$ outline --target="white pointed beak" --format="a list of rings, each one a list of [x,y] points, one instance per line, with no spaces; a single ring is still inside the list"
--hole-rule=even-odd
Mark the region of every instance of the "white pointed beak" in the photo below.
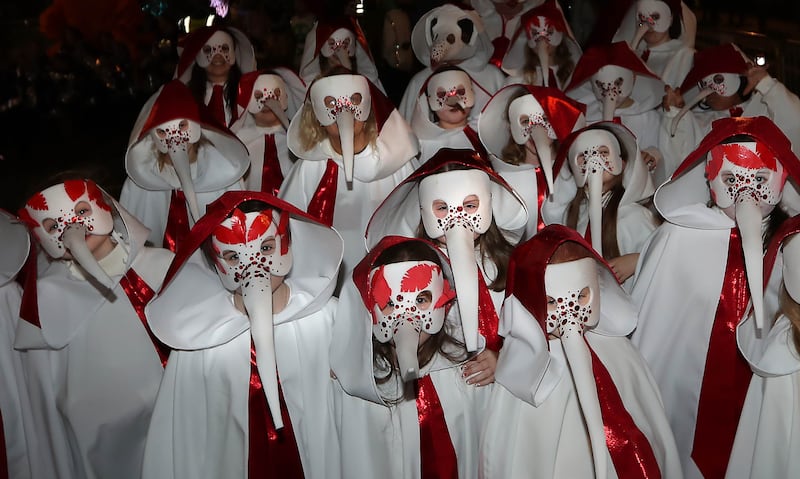
[[[419,366],[417,354],[420,334],[414,328],[412,323],[403,319],[394,335],[395,348],[402,379],[405,382],[415,379],[419,376]]]
[[[348,184],[352,183],[353,179],[354,157],[354,117],[352,113],[348,111],[343,111],[336,117],[336,122],[338,127],[344,167],[345,179]]]
[[[670,126],[670,136],[674,137],[676,131],[680,120],[685,114],[701,101],[715,91],[711,89],[707,88],[702,90],[691,100],[685,103],[685,105],[673,119]]]
[[[542,72],[542,80],[545,87],[551,86],[549,83],[549,72],[550,64],[549,66],[548,43],[546,40],[540,40],[536,42],[536,54],[537,54]],[[551,85],[554,87],[557,85]]]
[[[613,121],[617,105],[616,99],[609,96],[604,96],[602,103],[603,108],[602,117],[602,121]]]
[[[281,123],[284,129],[288,130],[289,124],[289,119],[286,113],[281,106],[280,102],[278,100],[270,98],[264,102],[264,105],[268,107],[276,116]]]
[[[589,172],[587,180],[588,184],[589,214],[589,222],[592,246],[598,253],[601,257],[603,255],[602,246],[602,211],[603,207],[602,203],[603,173],[602,169],[596,172]]]
[[[188,205],[190,213],[195,223],[201,216],[191,174],[191,168],[188,154],[183,150],[178,152],[170,152],[170,156],[174,168],[178,177]]]
[[[445,232],[447,249],[451,262],[461,321],[464,334],[466,347],[470,353],[478,350],[478,266],[475,258],[474,245],[474,234],[470,229],[460,226],[456,226]]]
[[[646,33],[650,30],[650,26],[648,24],[644,24],[639,26],[630,44],[631,48],[635,51],[638,45],[641,41]]]
[[[272,293],[269,274],[253,276],[242,285],[242,298],[250,320],[250,330],[256,353],[256,362],[263,389],[275,428],[279,429],[283,427],[280,405],[277,374],[277,365],[274,340],[274,331],[272,309]]]
[[[761,210],[755,200],[747,195],[741,201],[738,197],[735,209],[736,221],[741,237],[747,280],[752,303],[756,329],[760,332],[764,323],[763,282],[763,266],[762,215]]]
[[[100,265],[89,249],[86,243],[86,228],[82,225],[75,224],[67,226],[62,236],[62,240],[65,246],[69,251],[75,261],[91,276],[108,289],[113,289],[114,282]]]
[[[535,127],[531,132],[531,138],[536,148],[540,164],[546,180],[548,190],[546,196],[552,195],[554,189],[552,152],[551,147],[552,141],[547,135],[546,130],[542,127]]]
[[[352,65],[351,60],[347,53],[347,51],[340,48],[334,51],[334,55],[338,60],[341,65],[349,70],[352,70]]]
[[[586,425],[593,456],[596,479],[605,479],[607,475],[607,447],[604,424],[598,398],[597,389],[592,367],[592,359],[586,343],[581,332],[577,328],[562,332],[561,342],[572,376],[580,405]]]
[[[432,45],[430,58],[431,68],[436,68],[442,61],[445,56],[450,48],[450,44],[443,40]]]

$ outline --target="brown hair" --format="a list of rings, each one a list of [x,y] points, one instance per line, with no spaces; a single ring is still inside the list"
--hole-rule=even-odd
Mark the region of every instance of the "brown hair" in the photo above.
[[[593,257],[591,252],[582,245],[574,241],[566,241],[559,245],[553,253],[548,262],[548,264],[557,264],[580,260],[580,259]]]
[[[575,65],[566,41],[562,41],[556,48],[554,55],[554,63],[559,67],[556,76],[560,83],[564,84],[573,72]],[[523,67],[523,80],[527,83],[534,84],[536,79],[536,68],[541,66],[536,52],[527,45],[525,48],[525,64]],[[549,72],[541,72],[544,74],[549,74]],[[549,86],[556,87],[554,84]]]

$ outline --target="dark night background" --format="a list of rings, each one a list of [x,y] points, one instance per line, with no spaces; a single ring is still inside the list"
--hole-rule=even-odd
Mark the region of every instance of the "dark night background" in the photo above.
[[[158,87],[171,78],[177,56],[174,46],[180,34],[178,20],[189,15],[202,23],[214,10],[207,0],[27,0],[23,2],[3,2],[0,6],[2,45],[0,57],[0,207],[15,211],[42,179],[67,168],[83,170],[116,196],[125,176],[123,161],[129,134],[141,106]],[[800,2],[785,0],[762,0],[758,2],[707,0],[688,2],[698,17],[697,49],[733,40],[750,55],[765,55],[771,73],[796,93],[800,90]],[[345,3],[320,0],[231,0],[224,22],[240,28],[252,39],[261,66],[295,63],[302,49],[302,41],[316,15],[326,15],[354,7]],[[359,19],[373,45],[380,45],[381,9],[388,3],[407,9],[413,23],[420,14],[441,3],[434,0],[366,0],[366,14]],[[559,0],[567,15],[579,0]],[[595,4],[605,7],[622,0],[594,0]]]

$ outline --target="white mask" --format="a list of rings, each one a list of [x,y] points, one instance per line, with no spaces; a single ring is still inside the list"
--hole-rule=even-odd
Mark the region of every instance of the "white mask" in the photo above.
[[[225,288],[231,291],[235,291],[252,277],[286,276],[292,267],[292,255],[289,243],[288,230],[288,215],[269,210],[258,212],[243,213],[239,209],[235,209],[232,215],[220,224],[214,231],[211,238],[212,247],[216,256],[216,266],[217,272]]]
[[[656,0],[639,0],[637,3],[637,15],[639,26],[648,25],[652,31],[661,33],[668,31],[673,21],[673,17],[669,7],[666,3]]]
[[[606,65],[598,70],[591,78],[591,83],[592,89],[597,99],[603,101],[607,100],[613,102],[617,107],[632,94],[634,83],[634,73],[628,69],[614,65]]]
[[[426,232],[430,237],[435,239],[444,236],[445,232],[456,226],[462,226],[479,234],[485,233],[491,225],[492,217],[491,179],[484,171],[472,170],[457,170],[434,174],[426,177],[421,180],[418,187],[422,221]]]
[[[718,207],[724,210],[732,209],[737,202],[747,198],[761,207],[763,217],[767,215],[781,199],[787,173],[781,164],[767,147],[757,142],[743,142],[718,145],[710,150],[706,166],[706,174],[711,192],[712,199]]]
[[[623,165],[621,155],[621,149],[617,138],[610,132],[600,129],[591,129],[579,134],[570,147],[568,155],[572,172],[578,187],[582,187],[586,184],[588,176],[606,171],[616,176],[623,172]]]
[[[439,266],[429,261],[407,261],[384,265],[372,270],[370,277],[370,298],[375,302],[371,311],[373,319],[373,334],[378,341],[385,343],[393,338],[401,322],[410,322],[417,333],[423,331],[429,334],[437,334],[444,324],[446,310],[445,306],[454,298],[454,293],[445,279]],[[422,293],[430,294],[429,298]]]
[[[525,144],[530,138],[531,132],[535,126],[541,126],[547,133],[548,138],[552,140],[556,140],[556,134],[543,109],[537,100],[531,94],[527,94],[513,100],[509,106],[508,112],[510,128],[512,136],[515,142],[520,145]]]
[[[315,115],[320,123],[325,126],[335,123],[339,114],[344,111],[350,111],[357,121],[366,121],[371,111],[371,99],[368,81],[361,75],[336,75],[318,79],[311,85],[310,98]]]
[[[465,72],[456,70],[449,70],[444,72],[434,74],[428,82],[426,91],[430,110],[436,112],[444,108],[458,105],[463,109],[474,107],[475,101],[475,97],[471,79]]]
[[[717,73],[704,77],[699,83],[700,90],[710,90],[724,97],[730,97],[737,93],[739,89],[741,81],[739,75],[731,73]]]
[[[87,234],[98,235],[109,235],[113,231],[114,223],[110,205],[105,200],[102,192],[96,184],[89,180],[71,180],[52,186],[36,194],[27,201],[19,215],[31,228],[34,235],[48,255],[55,259],[62,258],[67,251],[62,236],[69,225],[80,225],[84,227]]]
[[[556,264],[547,264],[545,271],[545,289],[547,296],[547,311],[546,328],[548,333],[552,333],[558,330],[562,336],[577,331],[581,333],[597,325],[600,317],[600,293],[596,262],[594,258],[583,258],[578,260]]]
[[[229,34],[223,31],[218,31],[211,35],[211,36],[201,49],[196,58],[197,64],[202,68],[207,68],[211,63],[215,55],[222,55],[226,63],[230,65],[234,65],[236,60],[235,53],[234,40]]]
[[[551,23],[547,17],[541,16],[537,16],[527,27],[526,31],[528,39],[527,43],[530,48],[535,49],[538,41],[543,40],[553,46],[559,46],[563,39],[563,32],[557,30],[555,26]]]
[[[282,110],[286,111],[288,107],[288,89],[284,81],[280,76],[272,74],[263,74],[258,77],[254,83],[252,95],[247,107],[249,112],[255,114],[261,111],[268,100],[273,100],[278,102]]]
[[[346,52],[346,56],[351,57],[355,56],[356,52],[356,39],[354,34],[349,30],[344,28],[340,28],[332,33],[320,50],[321,55],[328,58],[334,55],[338,51]]]
[[[451,12],[443,12],[444,14],[437,16],[431,16],[427,18],[426,27],[426,39],[430,49],[431,65],[435,65],[448,61],[457,61],[464,60],[473,56],[477,50],[478,28],[471,19],[466,16],[455,18],[451,15],[446,14]]]
[[[162,153],[188,152],[189,144],[198,142],[201,136],[202,131],[201,126],[193,121],[186,119],[176,119],[161,124],[151,130],[150,134],[158,150]]]

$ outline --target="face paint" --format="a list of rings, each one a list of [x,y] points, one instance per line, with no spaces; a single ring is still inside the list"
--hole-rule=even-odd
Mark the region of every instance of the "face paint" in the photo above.
[[[236,59],[235,55],[234,40],[229,34],[223,31],[216,31],[204,45],[196,57],[196,61],[199,66],[206,69],[211,63],[215,55],[221,55],[226,63],[230,65],[234,64]]]
[[[546,17],[542,16],[538,16],[526,26],[526,32],[528,40],[527,43],[530,48],[535,48],[538,41],[542,40],[553,46],[557,46],[563,41],[563,32],[559,31],[551,21]]]
[[[623,167],[619,142],[613,134],[605,130],[599,129],[593,129],[581,133],[573,142],[569,150],[569,159],[574,178],[578,187],[583,187],[586,183],[589,176],[607,171],[615,176],[623,173]]]
[[[618,106],[632,94],[634,82],[634,75],[631,70],[614,65],[606,65],[598,70],[591,78],[591,83],[592,89],[597,99],[604,102],[608,101]]]
[[[440,331],[444,323],[447,304],[456,296],[450,288],[449,282],[444,279],[441,268],[434,263],[427,261],[409,261],[384,265],[372,271],[370,282],[370,296],[373,301],[371,312],[373,320],[373,334],[378,341],[385,343],[392,339],[400,326],[400,322],[410,322],[417,333],[423,331],[429,334],[435,334]]]
[[[747,198],[760,206],[763,216],[767,215],[780,200],[787,175],[781,164],[768,148],[760,142],[744,142],[718,145],[710,150],[709,159],[706,164],[706,174],[714,203],[723,210],[730,210],[739,202]]]
[[[703,78],[698,85],[701,90],[710,90],[724,97],[730,97],[737,93],[741,82],[738,75],[731,73],[716,73]]]
[[[214,231],[211,238],[212,247],[216,256],[215,260],[217,272],[225,288],[233,292],[254,277],[286,276],[292,267],[292,254],[289,246],[288,229],[288,215],[269,210],[258,212],[244,213],[236,209],[231,217],[222,222]]]
[[[543,109],[531,93],[517,98],[512,101],[509,106],[508,112],[510,128],[512,136],[515,142],[520,145],[524,144],[530,139],[532,130],[538,126],[542,127],[547,133],[547,137],[555,141],[557,137],[551,124],[547,118]]]
[[[662,1],[654,0],[639,0],[637,3],[637,15],[639,26],[648,25],[652,31],[659,32],[666,32],[670,28],[673,19],[671,11],[668,5]]]
[[[268,101],[272,100],[279,103],[281,110],[286,111],[288,107],[288,89],[285,83],[280,76],[272,74],[263,74],[258,77],[254,83],[252,95],[248,107],[248,111],[254,114],[260,112]]]
[[[431,111],[437,112],[445,108],[453,107],[457,105],[464,109],[473,107],[475,103],[475,98],[471,78],[465,72],[456,70],[451,70],[440,73],[434,74],[428,82],[426,91],[429,104]]]
[[[338,51],[346,52],[346,56],[351,57],[355,56],[356,52],[356,39],[354,34],[349,29],[341,28],[333,32],[319,51],[325,57],[331,57]]]
[[[188,152],[189,144],[198,142],[202,132],[201,126],[191,120],[183,119],[176,119],[162,124],[151,130],[150,134],[158,150],[162,153]]]
[[[586,330],[592,328],[598,324],[600,314],[599,284],[597,274],[596,261],[592,258],[583,258],[579,260],[556,264],[548,264],[545,271],[545,288],[547,296],[547,315],[546,324],[547,334],[559,331],[562,337],[571,334],[581,334]]]
[[[62,258],[67,251],[62,236],[69,225],[81,225],[89,235],[109,235],[113,230],[113,219],[111,208],[104,198],[102,192],[96,184],[89,180],[70,180],[60,184],[52,186],[36,194],[26,202],[20,213],[20,217],[32,230],[34,235],[48,255],[55,259]]]
[[[325,126],[335,123],[339,114],[345,111],[351,112],[354,118],[359,121],[367,121],[371,110],[371,99],[369,87],[366,79],[359,75],[337,75],[329,77],[324,77],[317,80],[311,85],[310,98],[315,115],[320,123]]]
[[[491,180],[485,172],[478,170],[456,170],[431,175],[422,179],[418,186],[422,220],[427,234],[434,239],[444,236],[446,232],[456,226],[460,226],[479,234],[485,233],[491,224],[492,219],[491,198]]]

